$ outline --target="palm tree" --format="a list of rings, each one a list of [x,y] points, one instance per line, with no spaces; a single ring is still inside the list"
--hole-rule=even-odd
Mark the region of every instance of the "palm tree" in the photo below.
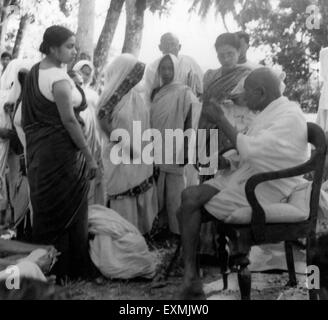
[[[143,31],[144,25],[144,14],[147,7],[147,0],[126,0],[126,11],[127,21],[126,25],[125,38],[122,51],[124,53],[130,53],[138,56],[141,48]]]
[[[94,47],[93,48],[94,41],[95,19],[95,4],[96,6],[95,0],[79,0],[78,26],[76,37],[77,39],[78,54],[85,54],[91,58],[91,60],[93,59]]]
[[[100,35],[95,51],[94,56],[94,64],[96,68],[97,74],[105,65],[107,61],[109,53],[112,43],[122,10],[125,0],[112,0],[109,7],[103,28]]]
[[[165,12],[169,7],[172,1],[173,0],[126,0],[126,15],[127,19],[126,26],[125,38],[123,48],[121,52],[135,54],[133,55],[138,56],[139,54],[142,42],[144,23],[144,17],[146,9],[150,10],[153,13],[157,13],[160,15]]]
[[[229,29],[226,22],[226,18],[228,14],[232,14],[234,19],[243,30],[246,30],[246,24],[253,19],[256,19],[260,13],[267,12],[271,9],[271,1],[267,0],[192,0],[192,5],[190,11],[195,11],[199,6],[198,14],[202,17],[206,17],[213,7],[215,8],[216,14],[221,16],[225,28],[229,33]]]

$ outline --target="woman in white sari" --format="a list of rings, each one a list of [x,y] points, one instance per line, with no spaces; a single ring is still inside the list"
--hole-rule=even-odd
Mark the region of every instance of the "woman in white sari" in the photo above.
[[[1,204],[1,209],[5,210],[7,206],[7,200],[9,201],[14,210],[14,215],[5,218],[5,222],[14,224],[24,218],[29,206],[29,192],[25,169],[24,157],[25,143],[25,136],[21,129],[21,103],[22,84],[25,78],[20,80],[20,76],[28,72],[32,65],[31,61],[14,59],[10,62],[3,75],[1,81],[1,85],[0,120],[1,118],[0,131],[0,162],[1,182],[0,203],[6,206],[4,209]],[[7,199],[8,194],[11,199]]]
[[[163,154],[162,164],[159,165],[160,172],[158,184],[159,208],[163,214],[166,211],[170,230],[174,234],[180,234],[177,218],[177,212],[181,203],[181,197],[182,191],[186,188],[185,169],[185,163],[187,165],[188,151],[183,142],[174,149],[174,143],[165,143],[165,134],[167,129],[175,130],[178,129],[185,131],[189,129],[197,129],[199,117],[201,112],[201,105],[199,101],[193,93],[191,89],[178,81],[178,59],[173,55],[166,55],[161,61],[158,68],[157,76],[159,79],[160,87],[154,90],[151,97],[151,122],[152,128],[160,131],[163,139],[163,146],[168,145]],[[164,162],[168,155],[174,161],[170,164]]]
[[[138,228],[140,232],[144,235],[150,232],[155,218],[158,212],[156,189],[154,184],[153,169],[153,165],[144,164],[141,159],[141,164],[132,164],[136,160],[140,160],[141,156],[140,152],[132,147],[133,129],[133,122],[136,121],[141,125],[141,133],[150,128],[150,120],[149,111],[145,103],[136,87],[143,77],[145,65],[129,54],[123,54],[114,60],[105,70],[105,86],[97,108],[97,113],[102,135],[103,156],[106,198],[108,203],[108,207],[119,213],[127,220]],[[123,151],[127,149],[131,159],[131,164],[113,164],[111,157],[117,146],[121,146]],[[124,140],[120,141],[120,136],[116,134],[115,129],[122,129],[129,134],[130,141]]]
[[[90,87],[94,76],[94,67],[90,61],[86,60],[81,60],[73,67],[73,71],[78,73],[83,77],[83,82],[81,86],[85,94],[88,106],[87,109],[80,113],[80,115],[84,122],[84,131],[86,139],[92,153],[98,164],[98,172],[96,178],[91,182],[88,197],[89,205],[99,204],[100,205],[105,205],[105,200],[103,180],[103,168],[101,156],[101,143],[99,129],[97,126],[96,113],[96,109],[99,99],[97,92]]]

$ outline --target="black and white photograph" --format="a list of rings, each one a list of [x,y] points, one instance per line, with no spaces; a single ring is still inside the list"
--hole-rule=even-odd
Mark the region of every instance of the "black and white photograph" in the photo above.
[[[232,301],[251,300],[280,301],[328,300],[328,0],[0,0],[0,300],[116,301],[114,315],[121,318],[175,316],[199,317],[216,314],[214,301]]]

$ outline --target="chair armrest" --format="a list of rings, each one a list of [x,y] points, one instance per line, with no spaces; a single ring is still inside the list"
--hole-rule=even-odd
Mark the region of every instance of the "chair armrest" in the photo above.
[[[315,154],[313,154],[310,160],[303,164],[296,167],[279,171],[263,173],[255,175],[248,180],[245,187],[246,196],[249,203],[252,209],[252,217],[251,226],[255,242],[262,243],[265,239],[265,232],[266,216],[263,208],[257,199],[255,192],[256,187],[260,184],[264,182],[277,180],[285,178],[295,177],[303,175],[310,172],[315,169],[314,166],[314,160]]]

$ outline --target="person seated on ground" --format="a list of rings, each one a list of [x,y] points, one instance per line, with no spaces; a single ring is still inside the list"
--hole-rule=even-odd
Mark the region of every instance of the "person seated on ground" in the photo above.
[[[151,117],[151,127],[159,131],[162,137],[166,139],[166,134],[168,130],[181,130],[185,132],[190,129],[196,130],[201,111],[201,106],[197,98],[192,92],[190,88],[178,81],[178,59],[173,55],[166,55],[160,62],[157,75],[161,80],[162,85],[154,90],[152,94]],[[184,175],[185,171],[184,166],[188,163],[187,159],[189,150],[186,145],[178,144],[173,151],[174,145],[170,145],[164,139],[163,146],[169,145],[170,150],[167,148],[163,149],[161,161],[158,165],[160,174],[157,183],[160,215],[160,219],[165,217],[168,222],[169,228],[172,234],[179,235],[179,229],[176,215],[181,203],[181,195],[186,186]],[[171,163],[166,163],[167,159],[171,159]]]
[[[307,161],[309,157],[306,120],[299,106],[281,95],[279,78],[270,68],[260,68],[252,72],[247,78],[244,86],[246,103],[249,108],[260,113],[254,120],[247,134],[238,133],[225,117],[220,105],[213,98],[206,110],[206,115],[210,121],[219,125],[237,150],[240,157],[240,163],[235,170],[224,176],[220,175],[202,185],[186,189],[182,196],[182,203],[178,217],[181,230],[185,270],[182,289],[180,293],[180,299],[204,299],[204,294],[196,266],[197,246],[203,214],[202,208],[205,208],[208,213],[218,220],[228,223],[233,213],[240,208],[249,207],[245,192],[245,184],[254,174],[285,169],[299,165]],[[304,181],[300,176],[292,178],[263,183],[255,192],[262,205],[278,203],[290,195],[295,187]],[[223,159],[222,166],[230,167],[229,161]]]
[[[160,42],[159,49],[162,53],[164,57],[165,56],[170,54],[175,56],[178,60],[178,70],[177,79],[183,84],[191,88],[196,97],[201,97],[203,93],[203,72],[198,64],[192,57],[180,54],[181,49],[182,47],[179,40],[177,36],[171,33],[165,33],[161,38]],[[160,84],[153,82],[156,78],[157,71],[160,63],[163,57],[161,57],[146,67],[145,76],[143,81],[145,90],[146,100],[149,101],[153,90]]]
[[[16,265],[19,269],[21,277],[29,277],[43,281],[47,281],[44,275],[48,275],[56,261],[57,257],[59,254],[53,246],[44,246],[25,243],[0,239],[0,280],[7,278],[6,268]]]

